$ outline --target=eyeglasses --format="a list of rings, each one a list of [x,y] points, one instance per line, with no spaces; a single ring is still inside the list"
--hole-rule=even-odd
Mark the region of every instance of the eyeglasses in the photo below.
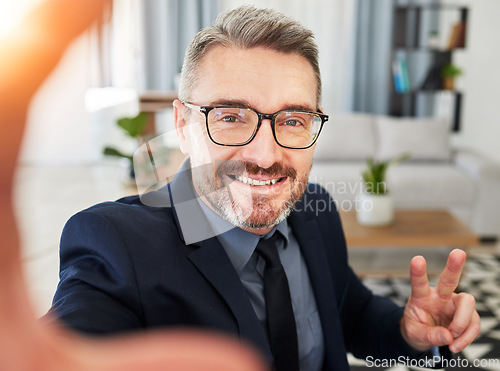
[[[215,144],[226,146],[243,146],[251,142],[256,135],[264,119],[270,120],[274,138],[278,145],[285,148],[296,149],[305,149],[311,147],[316,141],[324,124],[328,119],[328,115],[322,113],[299,110],[282,110],[272,114],[264,114],[250,108],[226,106],[200,106],[189,103],[183,102],[186,107],[197,110],[205,115],[207,131],[210,138]]]

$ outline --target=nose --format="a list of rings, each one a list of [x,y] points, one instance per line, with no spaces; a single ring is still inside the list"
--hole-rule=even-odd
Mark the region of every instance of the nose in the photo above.
[[[273,165],[273,164],[282,160],[282,150],[284,149],[277,144],[274,138],[271,126],[271,120],[267,119],[263,119],[260,127],[256,135],[250,143],[242,147],[242,156],[245,161],[253,162],[260,167],[267,168]]]

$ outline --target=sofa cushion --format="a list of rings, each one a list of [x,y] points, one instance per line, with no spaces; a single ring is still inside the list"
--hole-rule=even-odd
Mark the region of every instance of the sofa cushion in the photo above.
[[[396,208],[434,208],[471,207],[475,202],[477,195],[476,186],[471,178],[450,163],[438,162],[431,163],[406,162],[389,168],[387,175],[387,184],[389,191],[395,196]],[[337,203],[337,207],[343,210],[348,210],[356,205],[352,202],[357,194],[361,191],[363,186],[361,174],[365,167],[364,161],[338,162],[314,162],[309,178],[309,182],[321,184],[331,195]]]
[[[363,160],[369,157],[375,156],[375,150],[376,146],[373,116],[365,114],[350,113],[348,114],[334,114],[330,115],[330,119],[324,125],[316,146],[314,158],[321,161],[328,160]]]
[[[451,157],[451,153],[449,139],[449,130],[448,125],[445,120],[434,118],[405,118],[383,117],[375,117],[375,123],[378,140],[378,146],[375,157],[379,160],[387,160],[395,157],[405,152],[411,152],[411,160],[440,161],[449,161]]]
[[[387,175],[388,188],[394,195],[397,207],[408,208],[445,208],[470,205],[473,205],[477,195],[477,190],[473,181],[463,172],[448,163],[402,163],[402,164],[389,168]]]

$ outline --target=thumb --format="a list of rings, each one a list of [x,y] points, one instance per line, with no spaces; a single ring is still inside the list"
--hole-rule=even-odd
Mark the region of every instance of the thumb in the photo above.
[[[419,351],[425,351],[434,346],[442,346],[451,344],[454,338],[450,331],[446,327],[430,325],[410,319],[402,319],[401,328],[403,337],[410,346]]]
[[[428,327],[425,332],[426,333],[426,337],[429,343],[433,346],[442,346],[451,344],[453,342],[454,338],[450,331],[446,328],[441,326],[426,326]]]

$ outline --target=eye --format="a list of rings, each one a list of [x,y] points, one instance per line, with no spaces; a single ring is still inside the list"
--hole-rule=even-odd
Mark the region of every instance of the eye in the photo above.
[[[242,122],[242,118],[240,114],[235,113],[231,112],[222,112],[218,111],[220,112],[215,112],[215,114],[212,118],[213,122],[223,123],[226,124],[230,124]]]
[[[233,123],[238,121],[238,117],[233,115],[227,115],[223,117],[222,116],[221,121],[228,123]]]
[[[291,114],[287,114],[286,116],[278,118],[277,123],[278,125],[284,128],[292,128],[296,129],[305,127],[305,122],[306,122],[303,117],[302,117],[298,114],[294,113],[293,115]]]
[[[299,120],[293,119],[289,119],[284,122],[284,125],[293,127],[302,125],[302,124]]]

